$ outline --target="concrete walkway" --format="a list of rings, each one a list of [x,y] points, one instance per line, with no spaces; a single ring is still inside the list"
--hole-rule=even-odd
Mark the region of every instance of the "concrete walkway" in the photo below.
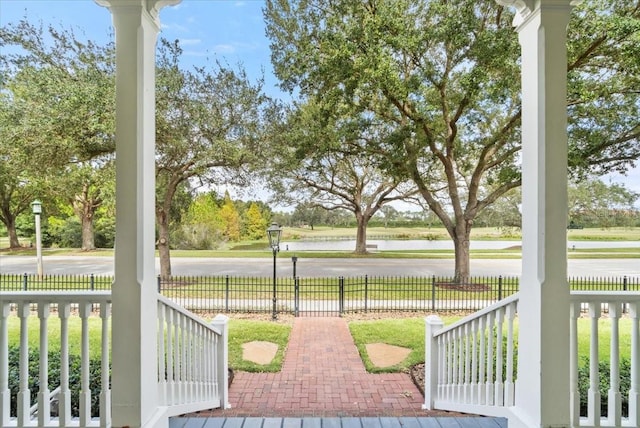
[[[364,417],[379,416],[394,417],[457,416],[448,412],[427,412],[422,409],[423,397],[407,373],[371,374],[366,372],[345,320],[340,318],[295,318],[281,373],[258,373],[236,372],[229,394],[231,409],[215,409],[188,415],[194,417],[313,417]]]

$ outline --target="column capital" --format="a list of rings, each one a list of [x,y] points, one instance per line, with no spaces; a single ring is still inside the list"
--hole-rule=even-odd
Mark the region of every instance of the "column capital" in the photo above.
[[[137,7],[141,8],[150,15],[159,27],[159,11],[164,7],[178,4],[183,0],[94,0],[98,5],[109,8],[112,12],[116,9],[120,8]]]
[[[512,7],[516,9],[516,13],[513,20],[513,26],[516,27],[520,25],[533,11],[535,6],[535,0],[495,0],[500,5],[506,7]]]
[[[563,7],[570,11],[575,6],[579,5],[584,0],[495,0],[500,5],[506,7],[513,7],[516,11],[513,21],[513,26],[518,27],[526,21],[531,16],[533,12],[544,7]]]

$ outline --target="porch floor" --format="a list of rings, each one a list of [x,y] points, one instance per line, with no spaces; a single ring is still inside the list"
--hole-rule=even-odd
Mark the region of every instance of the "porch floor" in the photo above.
[[[197,417],[189,417],[171,418],[169,428],[507,428],[507,420],[502,418],[468,417],[455,417],[448,417],[325,417],[280,418],[272,417],[267,418],[257,417],[211,417],[207,418]]]
[[[422,409],[423,395],[407,373],[389,373],[375,374],[367,373],[349,330],[346,320],[337,317],[329,318],[302,318],[295,318],[281,373],[258,373],[236,372],[229,391],[230,409],[213,409],[171,419],[171,427],[228,428],[294,428],[304,426],[313,428],[404,427],[429,428],[491,428],[506,427],[506,420],[480,417],[442,411],[426,411]]]

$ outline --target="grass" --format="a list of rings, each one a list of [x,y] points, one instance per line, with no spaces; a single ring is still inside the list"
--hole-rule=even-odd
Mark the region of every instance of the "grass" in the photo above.
[[[368,372],[394,372],[407,370],[413,365],[424,362],[425,331],[423,318],[406,318],[404,319],[387,319],[371,321],[353,321],[349,323],[349,328],[357,348]],[[395,366],[380,368],[373,365],[366,350],[366,344],[381,343],[407,348],[411,350],[406,359]],[[458,319],[445,317],[447,323],[451,323]]]
[[[286,324],[270,322],[271,321],[235,320],[231,319],[229,325],[229,365],[236,370],[255,372],[276,372],[281,369],[285,350],[290,336],[291,326]],[[275,357],[270,364],[261,365],[242,359],[242,344],[253,341],[265,341],[275,343],[278,347]]]
[[[89,352],[91,358],[99,358],[101,350],[101,319],[98,317],[88,317],[89,333]],[[80,355],[81,349],[80,345],[81,337],[81,322],[79,317],[71,316],[68,323],[69,335],[69,354]],[[48,344],[51,351],[60,351],[60,320],[55,313],[48,318],[47,329]],[[29,349],[39,349],[39,335],[40,323],[38,317],[34,316],[27,317],[28,333],[28,343]],[[19,336],[20,332],[20,319],[16,316],[9,316],[7,324],[8,328],[9,346],[18,346],[20,342]]]

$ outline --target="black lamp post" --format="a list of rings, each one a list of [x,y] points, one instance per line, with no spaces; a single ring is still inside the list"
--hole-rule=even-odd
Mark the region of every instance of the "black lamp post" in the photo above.
[[[291,258],[293,265],[293,277],[295,280],[296,276],[296,265],[298,258],[298,257],[294,255]]]
[[[37,275],[39,280],[43,280],[43,269],[42,252],[41,229],[41,225],[42,203],[38,200],[34,200],[31,205],[33,213],[35,217],[36,246],[37,266]]]
[[[279,250],[279,246],[281,234],[282,230],[277,223],[273,222],[267,230],[267,235],[269,240],[269,244],[272,250],[273,254],[273,304],[272,319],[275,320],[277,319],[276,292],[277,294],[276,277],[276,257]]]

